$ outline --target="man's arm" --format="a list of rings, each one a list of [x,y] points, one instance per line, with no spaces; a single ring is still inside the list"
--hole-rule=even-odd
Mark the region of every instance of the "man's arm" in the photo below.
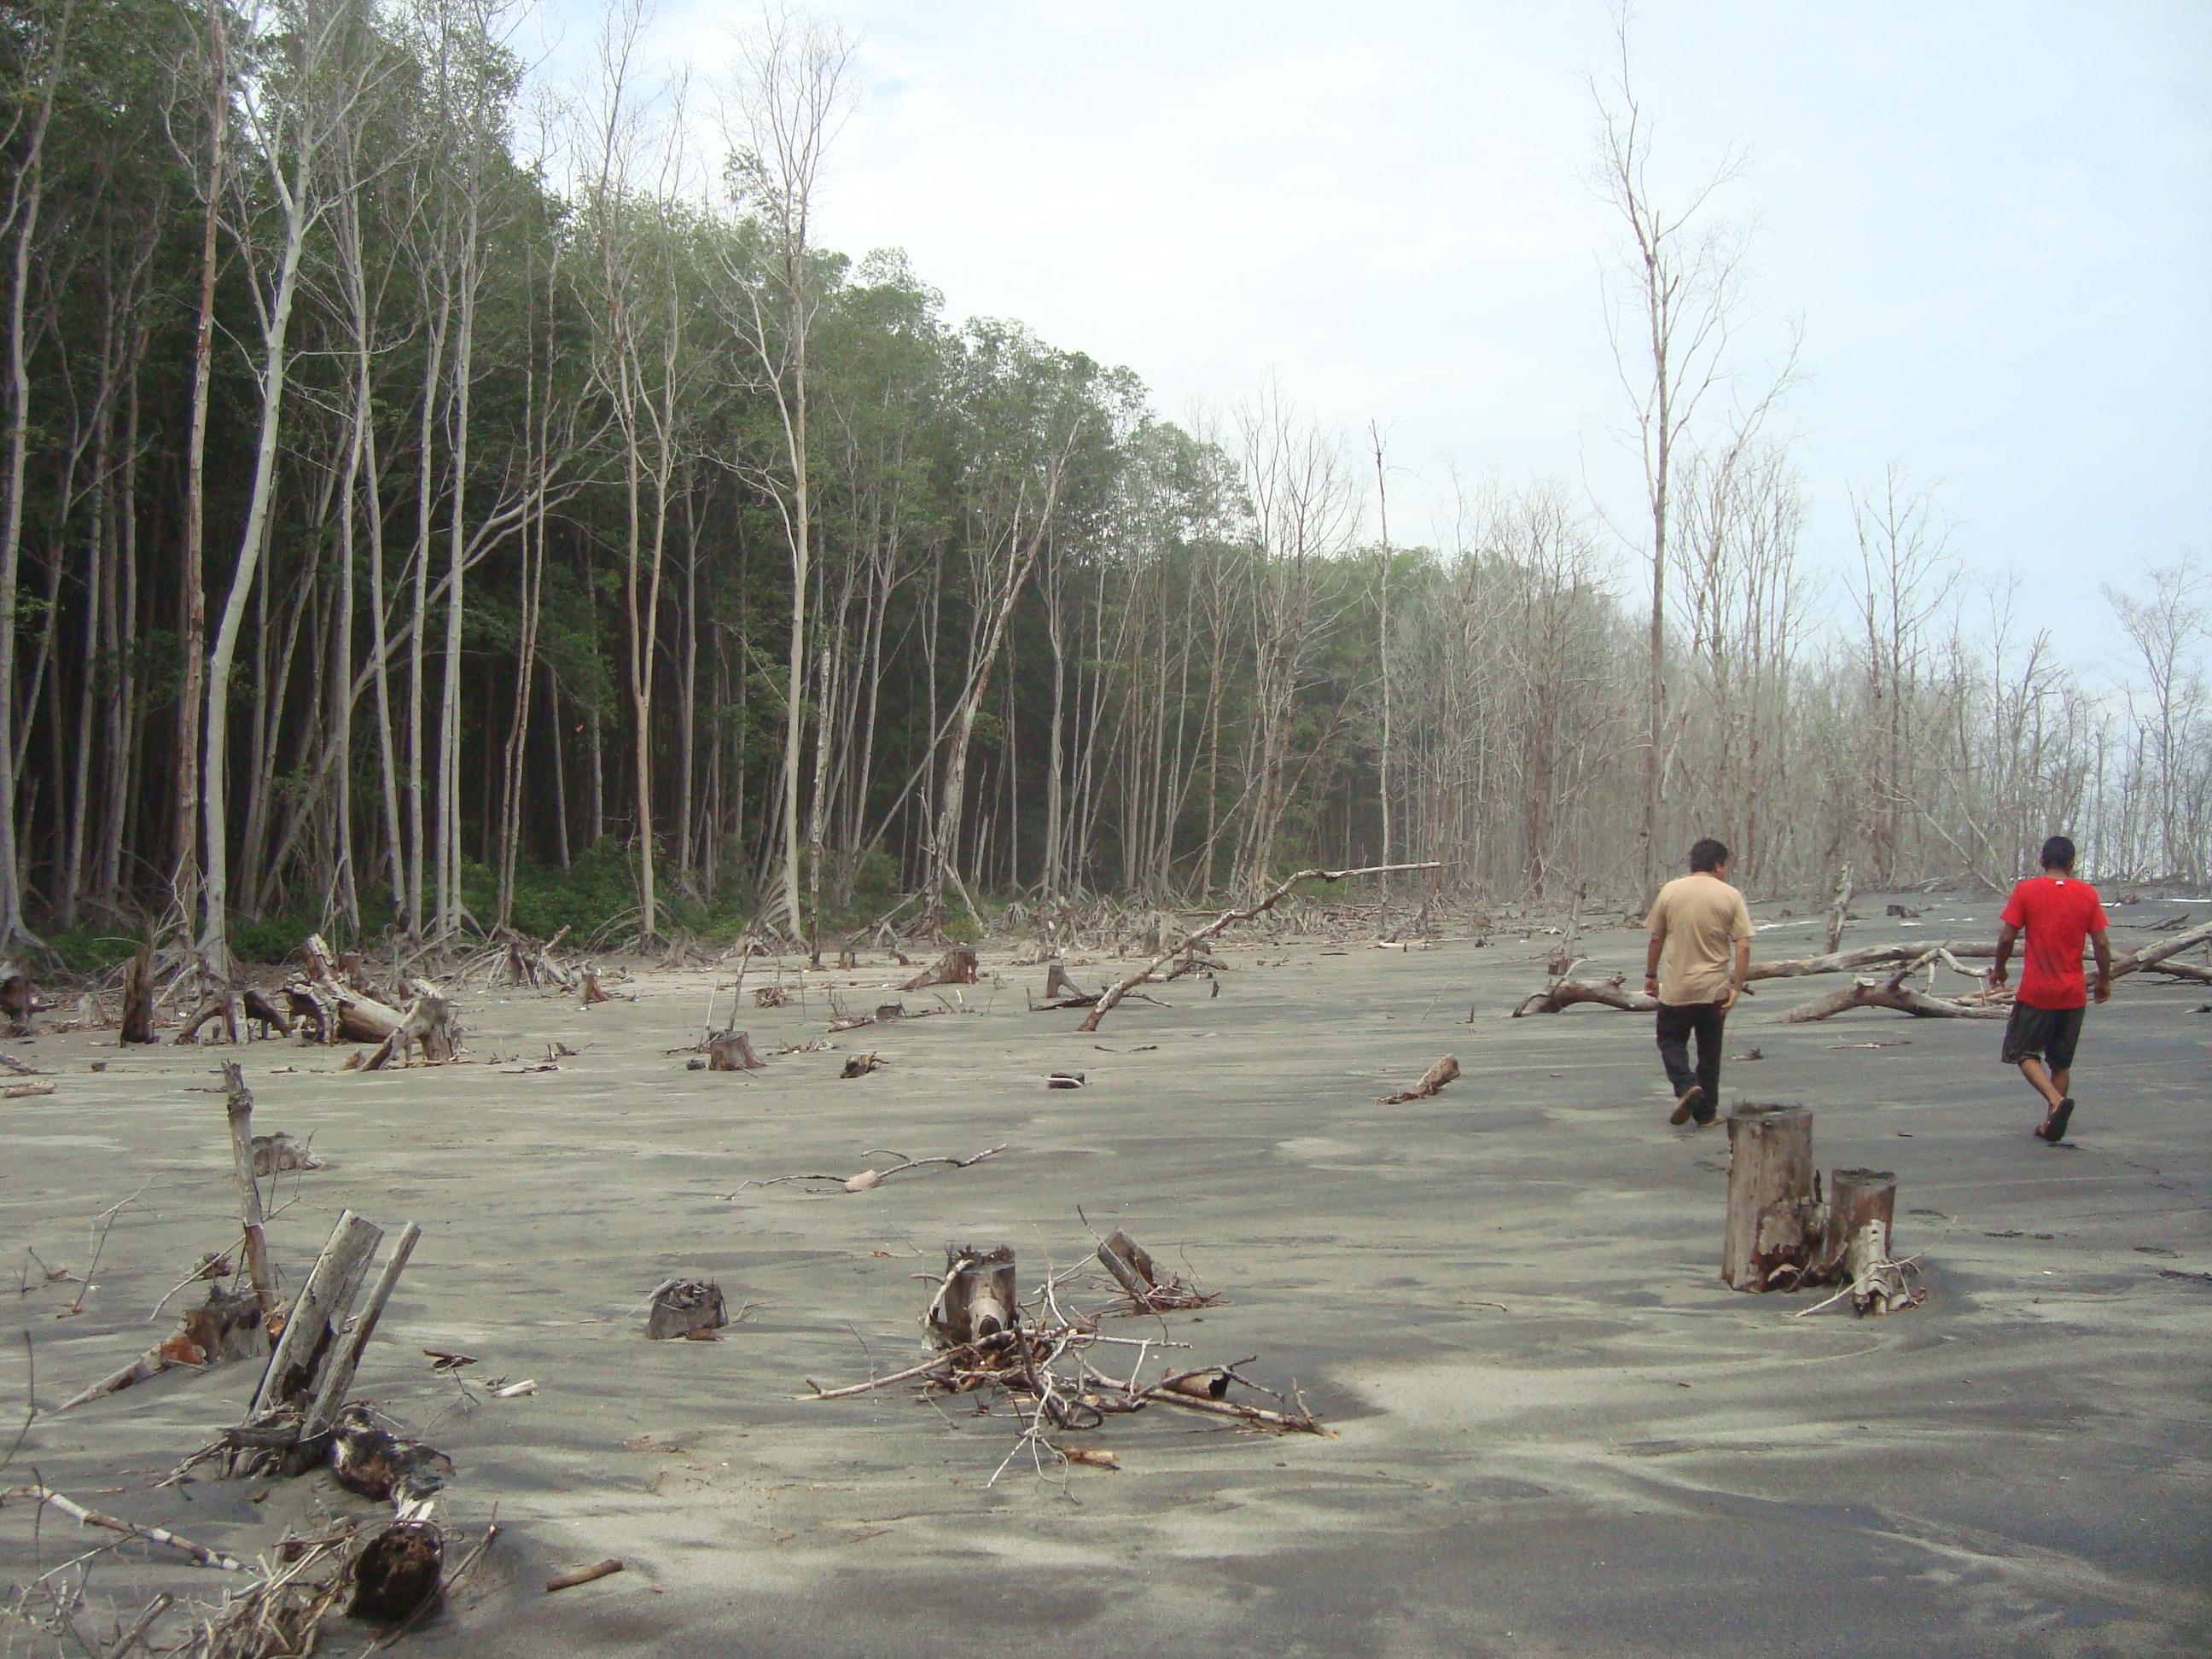
[[[1651,925],[1647,947],[1646,975],[1644,983],[1644,994],[1656,997],[1658,990],[1657,974],[1666,939],[1666,926],[1664,916],[1655,914]]]
[[[2008,965],[2013,949],[2020,935],[2020,927],[2008,922],[2001,926],[1993,967],[1990,971],[1990,981],[1993,986],[2001,987],[2007,983]],[[2096,936],[2101,941],[2102,933]]]
[[[1733,981],[1722,1006],[1723,1012],[1732,1010],[1747,984],[1751,952],[1751,940],[1747,938],[1735,940]]]
[[[2108,1000],[2112,993],[2112,960],[2106,929],[2101,927],[2089,935],[2098,970],[2098,976],[2094,993],[2095,1001],[2101,1004]]]

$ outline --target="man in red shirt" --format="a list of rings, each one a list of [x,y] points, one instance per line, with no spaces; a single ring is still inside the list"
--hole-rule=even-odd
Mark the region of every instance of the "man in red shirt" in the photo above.
[[[2071,1069],[2089,994],[2081,963],[2085,939],[2093,948],[2098,969],[2094,1000],[2102,1005],[2111,994],[2111,963],[2105,915],[2094,887],[2071,876],[2076,851],[2069,838],[2054,835],[2041,849],[2042,875],[2018,883],[2001,915],[1992,982],[2002,987],[2014,945],[2026,933],[2023,974],[2001,1052],[2005,1063],[2014,1064],[2046,1103],[2047,1115],[2033,1133],[2050,1144],[2063,1140],[2075,1103],[2068,1092]]]

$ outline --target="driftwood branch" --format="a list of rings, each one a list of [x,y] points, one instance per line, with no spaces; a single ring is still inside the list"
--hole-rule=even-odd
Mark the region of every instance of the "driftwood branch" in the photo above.
[[[1364,876],[1442,868],[1439,861],[1391,864],[1340,870],[1308,869],[1291,875],[1254,904],[1225,911],[1213,921],[1184,935],[1172,948],[1163,951],[1139,969],[1127,975],[1103,992],[1077,1029],[1081,1033],[1095,1032],[1104,1015],[1161,968],[1206,939],[1212,939],[1236,922],[1252,920],[1271,909],[1302,882],[1314,879],[1334,883]]]

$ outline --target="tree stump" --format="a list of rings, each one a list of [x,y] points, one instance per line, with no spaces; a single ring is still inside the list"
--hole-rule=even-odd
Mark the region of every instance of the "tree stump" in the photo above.
[[[963,945],[948,950],[936,964],[913,977],[900,987],[902,991],[914,992],[940,985],[971,985],[978,982],[980,974],[978,953],[974,947]]]
[[[151,940],[143,942],[126,967],[122,984],[122,1016],[119,1042],[124,1045],[149,1045],[155,1042],[153,1003],[155,972]]]
[[[947,1246],[947,1271],[926,1317],[929,1330],[945,1347],[958,1347],[1013,1330],[1018,1322],[1019,1314],[1015,1255],[1011,1247],[1000,1246],[986,1252],[957,1245]]]
[[[726,1300],[717,1284],[679,1279],[665,1282],[653,1295],[646,1335],[654,1340],[704,1338],[728,1323]]]
[[[444,1546],[441,1528],[428,1521],[406,1520],[395,1522],[369,1540],[355,1562],[352,1571],[353,1597],[348,1610],[349,1616],[380,1625],[397,1626],[413,1619],[440,1590]]]
[[[1830,1172],[1827,1219],[1813,1276],[1825,1282],[1856,1281],[1869,1265],[1888,1259],[1896,1187],[1893,1171],[1839,1168]]]
[[[1818,1188],[1812,1153],[1812,1113],[1803,1106],[1747,1103],[1735,1108],[1728,1118],[1730,1158],[1722,1276],[1730,1287],[1745,1291],[1765,1290],[1777,1272],[1788,1267],[1794,1280],[1802,1280],[1820,1237]]]
[[[0,960],[0,1013],[7,1017],[12,1035],[26,1036],[31,1031],[31,1018],[36,1006],[34,991],[29,978],[21,964],[13,959]]]
[[[708,1070],[723,1072],[764,1069],[765,1062],[751,1047],[747,1031],[726,1030],[709,1036],[707,1045]]]

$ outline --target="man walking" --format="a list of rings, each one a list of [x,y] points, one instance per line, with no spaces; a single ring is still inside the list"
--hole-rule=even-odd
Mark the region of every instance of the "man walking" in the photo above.
[[[1690,851],[1691,874],[1669,881],[1662,889],[1650,913],[1645,993],[1657,999],[1656,1042],[1677,1102],[1668,1121],[1678,1126],[1694,1120],[1700,1128],[1717,1121],[1724,1020],[1747,979],[1753,927],[1745,900],[1726,878],[1729,851],[1721,842],[1709,837],[1698,840]],[[1694,1033],[1698,1055],[1693,1070],[1688,1060],[1688,1043]]]
[[[2063,1140],[2075,1103],[2069,1093],[2071,1070],[2089,994],[2081,963],[2085,939],[2094,950],[2098,972],[2094,1000],[2102,1005],[2111,995],[2111,962],[2105,913],[2094,887],[2071,875],[2076,851],[2069,838],[2054,835],[2042,847],[2040,875],[2018,883],[2003,910],[1991,977],[1993,985],[2003,987],[2014,945],[2025,933],[2027,941],[2021,979],[2001,1051],[2003,1062],[2015,1066],[2045,1103],[2046,1116],[2033,1133],[2051,1145]]]

